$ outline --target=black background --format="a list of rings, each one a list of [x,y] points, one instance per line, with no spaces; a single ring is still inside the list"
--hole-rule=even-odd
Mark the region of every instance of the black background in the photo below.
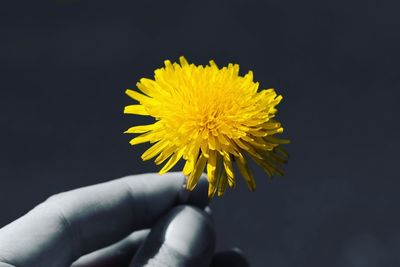
[[[161,66],[164,59],[177,60],[181,54],[196,64],[206,64],[212,57],[220,66],[231,62],[240,64],[242,73],[252,70],[263,88],[275,87],[285,97],[279,108],[279,117],[285,127],[285,135],[293,141],[288,147],[292,156],[284,178],[270,181],[257,169],[257,192],[249,193],[241,181],[236,190],[229,190],[223,198],[214,198],[212,205],[217,226],[219,250],[238,245],[245,252],[253,266],[364,266],[400,266],[399,177],[398,173],[399,125],[399,5],[397,1],[321,1],[315,0],[297,1],[275,0],[254,2],[242,0],[222,1],[111,1],[89,0],[63,1],[2,1],[0,8],[0,209],[0,226],[12,221],[54,193],[135,173],[149,172],[158,170],[152,162],[141,163],[140,155],[148,145],[131,148],[122,132],[139,120],[122,114],[123,106],[131,102],[124,92],[125,88],[133,88],[140,77],[152,77],[154,69]]]

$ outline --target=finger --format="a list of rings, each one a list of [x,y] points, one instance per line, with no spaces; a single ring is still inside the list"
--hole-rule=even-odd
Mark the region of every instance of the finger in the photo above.
[[[203,174],[198,182],[198,183],[195,189],[196,193],[191,193],[190,191],[186,190],[182,190],[187,196],[188,194],[187,201],[183,201],[185,200],[183,197],[181,205],[182,204],[189,204],[197,207],[202,208],[206,207],[209,203],[210,199],[208,197],[208,181],[205,174]],[[186,178],[184,188],[186,189]]]
[[[5,258],[9,264],[20,266],[27,266],[31,267],[40,266],[68,266],[75,260],[81,256],[116,242],[135,230],[149,228],[157,219],[178,202],[183,183],[185,179],[181,173],[170,173],[162,176],[155,174],[146,174],[131,176],[105,183],[86,187],[55,195],[24,216],[0,230],[0,258]],[[188,196],[188,199],[196,200],[205,198]],[[203,190],[195,190],[193,194],[197,194]]]
[[[71,267],[99,267],[122,266],[128,266],[136,252],[147,237],[149,230],[141,230],[133,233],[127,237],[120,241],[112,245],[83,256],[73,263]]]
[[[139,247],[143,242],[148,235],[149,230],[143,230],[137,231],[120,241],[112,245],[83,256],[73,263],[71,267],[102,267],[117,266],[121,267],[124,266],[128,266]],[[208,206],[203,209],[207,214],[211,215],[211,208]]]
[[[210,265],[210,267],[248,267],[250,266],[248,262],[240,249],[234,248],[234,249],[227,251],[219,252],[215,254]]]
[[[178,206],[172,210],[154,226],[145,242],[135,256],[130,267],[146,266],[151,267],[159,266],[172,267],[202,267],[209,266],[212,256],[214,252],[216,239],[214,227],[207,213],[197,208],[190,206]]]

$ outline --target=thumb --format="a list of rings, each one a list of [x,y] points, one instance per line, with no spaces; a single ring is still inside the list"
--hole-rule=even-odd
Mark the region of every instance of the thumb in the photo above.
[[[190,206],[179,206],[173,209],[154,226],[146,240],[135,256],[130,266],[135,267],[141,266],[154,267],[162,266],[169,267],[204,267],[209,266],[214,252],[216,240],[214,227],[209,214],[197,208]]]

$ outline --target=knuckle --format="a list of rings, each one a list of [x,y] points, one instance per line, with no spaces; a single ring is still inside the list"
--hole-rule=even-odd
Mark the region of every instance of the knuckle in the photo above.
[[[34,211],[41,213],[44,217],[51,221],[54,226],[61,231],[67,233],[71,232],[71,225],[70,218],[68,217],[63,204],[62,198],[59,193],[50,197],[45,201],[40,204],[36,207],[35,207]]]
[[[50,197],[45,201],[40,204],[34,209],[41,214],[44,218],[47,218],[52,228],[57,230],[60,234],[60,238],[66,241],[67,244],[71,244],[68,246],[71,251],[72,255],[78,255],[80,250],[82,249],[78,241],[80,240],[79,235],[79,231],[73,227],[74,223],[66,208],[66,202],[63,196],[63,192]]]
[[[65,193],[56,193],[58,194],[54,194],[47,198],[44,203],[47,202],[57,202],[62,201],[64,194]]]

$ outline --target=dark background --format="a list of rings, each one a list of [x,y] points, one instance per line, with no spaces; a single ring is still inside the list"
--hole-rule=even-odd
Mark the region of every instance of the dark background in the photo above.
[[[0,8],[0,192],[0,227],[15,219],[52,194],[77,187],[105,181],[133,173],[149,172],[158,170],[152,162],[142,163],[140,157],[147,145],[131,148],[122,132],[138,120],[122,114],[123,106],[131,102],[124,94],[125,88],[133,88],[140,77],[152,77],[154,69],[161,66],[164,59],[177,60],[181,54],[196,64],[206,64],[212,57],[220,66],[229,62],[240,63],[242,73],[252,70],[263,88],[273,87],[284,96],[279,115],[285,127],[285,136],[292,139],[290,164],[286,166],[286,177],[270,181],[257,169],[257,193],[249,193],[242,182],[235,190],[229,190],[223,198],[214,198],[212,205],[217,226],[219,250],[238,245],[245,252],[253,266],[330,266],[339,267],[400,266],[399,172],[399,122],[399,5],[396,1],[321,1],[317,0],[301,1],[272,0],[255,2],[242,0],[222,1],[109,1],[89,0],[63,1],[2,1]]]

